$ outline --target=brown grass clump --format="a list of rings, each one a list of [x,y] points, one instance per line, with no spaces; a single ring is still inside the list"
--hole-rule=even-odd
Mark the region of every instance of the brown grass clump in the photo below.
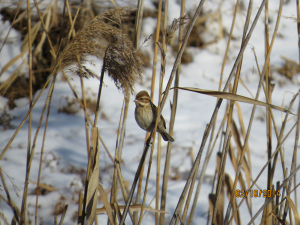
[[[18,76],[14,82],[12,84],[7,90],[6,92],[1,95],[9,99],[8,103],[9,109],[13,109],[15,106],[14,100],[17,99],[24,97],[27,97],[29,93],[28,88],[29,90],[29,84],[28,79],[27,79],[23,76]]]
[[[300,73],[300,68],[299,63],[296,62],[292,60],[285,57],[281,57],[285,60],[285,62],[284,66],[278,69],[277,72],[289,79],[291,80],[294,74]]]

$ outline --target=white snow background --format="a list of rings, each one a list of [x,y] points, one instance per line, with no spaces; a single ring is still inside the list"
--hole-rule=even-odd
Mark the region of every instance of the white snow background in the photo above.
[[[73,217],[77,210],[78,193],[84,188],[82,181],[87,165],[86,139],[83,109],[72,115],[58,112],[60,108],[67,104],[67,100],[75,99],[66,81],[59,75],[54,89],[44,151],[41,179],[41,183],[53,186],[57,190],[39,196],[38,224],[54,224],[53,212],[56,204],[62,202],[69,205],[63,224],[75,224]],[[175,141],[172,148],[171,171],[177,169],[181,179],[169,180],[167,198],[166,221],[170,221],[192,165],[190,157],[190,151],[197,154],[205,128],[211,117],[217,98],[185,91],[179,91],[178,104],[173,137]],[[218,90],[221,68],[226,48],[228,36],[202,49],[191,47],[187,47],[194,61],[181,66],[180,87],[193,87],[211,90]],[[20,207],[25,177],[25,171],[27,152],[28,120],[21,129],[0,162],[13,201]],[[114,155],[118,125],[124,96],[116,87],[112,79],[105,75],[104,80],[105,86],[102,91],[98,124],[99,132],[111,154]],[[291,17],[296,17],[296,1],[287,1],[284,5],[280,25],[270,58],[272,67],[277,68],[282,67],[284,63],[283,56],[298,62],[299,58],[298,51],[297,24]],[[134,116],[134,96],[131,96],[121,166],[124,179],[131,185],[142,153],[145,136],[145,132],[136,124]],[[255,96],[259,78],[252,47],[256,52],[261,70],[264,62],[264,17],[262,13],[244,54],[241,77],[254,97]],[[252,177],[255,179],[267,160],[265,108],[258,106],[249,141],[251,153]],[[287,108],[292,97],[299,90],[300,74],[296,74],[291,81],[272,70],[273,82],[276,84],[272,95],[273,104],[281,107]],[[216,153],[219,147],[217,143],[206,171],[206,178],[202,186],[194,219],[192,224],[206,224],[208,209],[208,196],[211,191],[211,184],[215,171]],[[0,151],[2,151],[28,111],[30,101],[26,98],[15,100],[16,108],[6,111],[15,118],[10,123],[15,128],[5,129],[0,126]],[[240,48],[246,10],[238,13],[224,73],[223,86],[230,72]],[[28,215],[33,224],[35,207],[36,195],[30,194],[35,190],[37,178],[44,124],[43,124],[37,140],[35,153],[31,168],[28,201]],[[11,42],[5,44],[0,54],[0,68],[21,52],[20,34],[13,28],[9,35]],[[100,180],[108,193],[112,178],[113,165],[100,143]],[[221,6],[223,28],[226,34],[230,31],[235,2],[227,0]],[[35,133],[48,90],[48,87],[41,96],[32,112],[32,139]],[[156,202],[151,200],[155,195],[156,155],[155,149],[146,204],[154,207]],[[96,78],[84,79],[86,97],[96,101],[99,82]],[[135,84],[136,93],[142,90],[150,91],[152,68],[143,68],[144,79]],[[295,132],[284,143],[286,167],[290,169],[294,146]],[[156,19],[149,17],[143,20],[141,41],[146,37],[155,32]],[[270,38],[273,33],[277,16],[279,0],[269,1],[270,23]],[[169,1],[168,24],[180,16],[180,1]],[[199,35],[207,42],[215,38],[218,31],[218,23],[212,20],[205,33]],[[167,83],[176,57],[169,46],[167,56],[166,75],[164,79],[164,88]],[[252,108],[250,104],[240,103],[245,125],[247,129]],[[170,115],[170,103],[173,98],[173,91],[170,91],[167,103],[162,113],[168,126]],[[10,221],[14,212],[0,199],[0,212]],[[10,27],[10,22],[0,21],[0,40],[3,41]],[[221,1],[213,0],[205,3],[204,12],[214,12]],[[245,203],[240,208],[242,223],[247,224],[251,218]],[[80,78],[72,74],[68,74],[77,93],[81,97]],[[194,0],[186,2],[186,10],[192,16],[199,2]],[[153,59],[153,40],[143,45],[142,50],[151,56],[150,63]],[[252,198],[253,210],[254,215],[264,202],[265,198]],[[274,182],[284,180],[280,161],[278,161]],[[157,106],[160,61],[158,60],[154,102]],[[267,169],[256,183],[262,189],[266,189]],[[230,160],[227,160],[225,171],[234,180],[235,172]],[[154,213],[146,213],[142,224],[154,224]],[[285,114],[273,109],[276,123],[279,127]],[[163,171],[167,142],[162,142],[161,175]],[[136,1],[115,1],[118,6],[136,6]],[[93,59],[94,71],[99,74],[102,64],[101,60]],[[236,94],[252,97],[240,83]],[[218,115],[217,122],[218,127],[224,114],[226,102],[224,101]],[[252,15],[251,24],[262,1],[255,0]],[[7,99],[0,96],[0,113],[6,108]],[[0,82],[5,81],[13,70],[13,67],[1,75]],[[106,224],[107,215],[98,215],[98,224]],[[285,135],[297,120],[293,118],[288,122]],[[144,7],[156,9],[151,0],[147,0]],[[273,152],[277,143],[273,128]],[[296,114],[298,106],[297,100],[291,111]],[[200,169],[204,160],[207,148],[206,146],[202,156]],[[28,58],[25,54],[15,65]],[[262,90],[259,100],[266,101]],[[298,211],[300,211],[300,200],[298,195]],[[238,122],[236,110],[233,117]],[[261,213],[255,222],[259,224]],[[1,8],[9,3],[0,3]],[[300,181],[300,173],[297,173],[297,180]],[[5,196],[5,192],[0,189],[0,194]],[[225,198],[225,209],[229,200]],[[242,1],[246,7],[249,1]],[[126,222],[130,223],[129,215]],[[300,160],[298,153],[298,165]],[[98,207],[104,206],[99,203]]]

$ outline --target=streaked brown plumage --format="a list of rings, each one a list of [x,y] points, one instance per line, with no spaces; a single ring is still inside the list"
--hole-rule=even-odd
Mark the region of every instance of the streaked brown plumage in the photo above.
[[[136,98],[134,102],[136,103],[135,116],[136,121],[141,128],[146,131],[151,132],[153,129],[155,125],[155,121],[157,113],[157,108],[151,101],[151,99],[147,91],[140,91],[136,96]],[[158,121],[157,130],[162,136],[165,141],[169,141],[173,142],[175,140],[167,133],[166,128],[166,124],[164,119],[162,115],[161,115]]]

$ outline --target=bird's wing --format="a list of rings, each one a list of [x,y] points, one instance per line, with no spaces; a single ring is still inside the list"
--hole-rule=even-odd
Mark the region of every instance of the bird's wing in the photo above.
[[[154,118],[153,124],[154,122],[155,124],[155,120],[157,115],[157,108],[150,100],[150,104],[153,112]],[[166,123],[162,115],[160,115],[160,119],[163,121],[163,125],[166,130]]]

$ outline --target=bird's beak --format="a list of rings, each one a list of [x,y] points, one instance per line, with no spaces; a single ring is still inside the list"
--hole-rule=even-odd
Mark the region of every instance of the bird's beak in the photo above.
[[[134,100],[135,103],[137,103],[137,100]]]

